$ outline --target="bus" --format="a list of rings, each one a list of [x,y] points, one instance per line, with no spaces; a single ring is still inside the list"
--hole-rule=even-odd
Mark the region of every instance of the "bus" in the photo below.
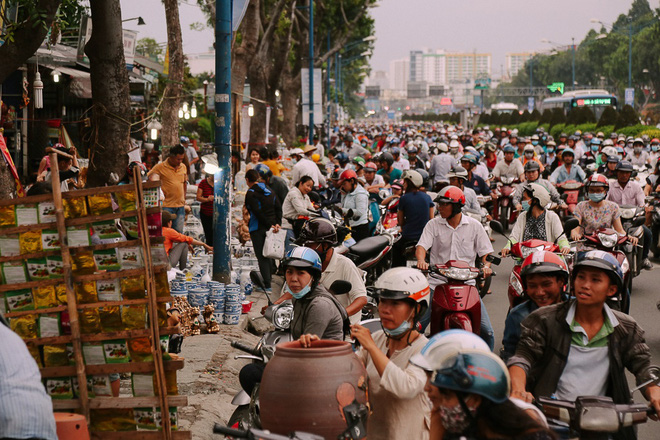
[[[593,112],[598,121],[605,108],[611,106],[617,109],[617,97],[606,90],[600,89],[592,89],[590,90],[582,90],[567,92],[560,96],[547,98],[542,101],[541,108],[542,113],[547,109],[551,110],[555,108],[562,108],[566,115],[571,109],[581,107],[589,107]]]
[[[510,114],[514,112],[514,111],[518,112],[519,110],[518,106],[516,104],[505,102],[498,102],[500,103],[492,104],[491,107],[491,113],[492,111],[496,111],[499,113],[505,113]]]

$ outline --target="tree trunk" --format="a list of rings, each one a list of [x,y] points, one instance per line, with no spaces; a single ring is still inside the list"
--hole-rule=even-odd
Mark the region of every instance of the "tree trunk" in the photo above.
[[[102,186],[106,184],[115,184],[125,175],[128,158],[126,154],[130,146],[130,107],[128,73],[126,67],[124,53],[120,0],[90,1],[91,11],[94,31],[84,50],[90,60],[90,65],[93,101],[93,125],[95,129],[95,138],[92,146],[91,161],[87,179],[88,186]]]
[[[266,101],[268,91],[266,59],[265,61],[262,56],[256,56],[253,60],[249,69],[248,78],[251,86],[250,91],[251,96],[259,100],[252,102],[255,111],[250,124],[250,144],[264,144],[266,137],[266,105],[258,101]],[[259,145],[260,148],[265,145]]]
[[[259,30],[261,26],[260,13],[260,0],[250,0],[246,12],[245,16],[239,28],[239,31],[243,38],[240,46],[233,49],[232,58],[232,92],[235,93],[243,94],[245,82],[249,66],[256,52],[259,39]],[[240,104],[242,96],[237,96]]]
[[[281,126],[281,132],[287,147],[291,147],[297,140],[296,125],[299,108],[298,103],[298,96],[300,89],[300,74],[291,77],[290,69],[287,67],[283,73],[282,83],[283,87],[281,95],[281,101],[283,113],[283,120]]]
[[[184,80],[184,61],[182,40],[178,4],[177,0],[163,0],[165,8],[168,39],[169,62],[168,81],[164,93],[164,98],[161,111],[163,128],[161,136],[162,145],[169,147],[173,146],[179,143],[179,129],[178,110],[180,106],[183,80]]]

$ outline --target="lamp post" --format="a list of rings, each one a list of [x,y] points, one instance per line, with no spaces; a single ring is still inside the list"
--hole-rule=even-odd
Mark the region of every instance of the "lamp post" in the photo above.
[[[311,145],[313,141],[314,127],[314,0],[309,0],[309,74],[309,133],[307,141],[307,145]]]

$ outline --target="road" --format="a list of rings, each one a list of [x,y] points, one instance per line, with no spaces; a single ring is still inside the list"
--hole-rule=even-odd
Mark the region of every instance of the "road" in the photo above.
[[[633,282],[633,292],[631,302],[631,314],[645,331],[646,340],[651,350],[653,363],[660,365],[660,312],[656,306],[657,301],[660,300],[660,288],[657,292],[655,284],[660,280],[660,261],[651,259],[656,264],[656,269],[649,271],[643,271]],[[507,291],[509,275],[513,266],[512,258],[502,259],[501,265],[495,268],[497,275],[493,280],[491,287],[492,294],[485,297],[484,301],[494,328],[496,340],[495,353],[499,353],[504,327],[504,322],[508,307]],[[651,422],[640,426],[639,433],[639,439],[658,439],[658,422]],[[497,253],[506,243],[505,238],[494,233],[496,240],[492,245]],[[635,402],[646,402],[637,391],[635,395]],[[634,385],[634,379],[629,375],[629,384]]]

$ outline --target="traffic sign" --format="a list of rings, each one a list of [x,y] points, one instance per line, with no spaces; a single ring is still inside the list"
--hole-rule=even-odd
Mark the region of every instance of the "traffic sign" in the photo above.
[[[555,82],[550,85],[547,86],[547,87],[550,91],[551,92],[558,92],[563,95],[564,91],[564,86],[565,86],[563,82]]]
[[[530,113],[534,110],[535,106],[535,98],[533,97],[528,97],[528,104],[527,106]]]
[[[490,88],[491,80],[490,78],[478,78],[480,79],[475,79],[475,85],[474,89],[477,90],[486,90]]]
[[[626,88],[625,91],[625,104],[627,105],[634,106],[634,88]]]

